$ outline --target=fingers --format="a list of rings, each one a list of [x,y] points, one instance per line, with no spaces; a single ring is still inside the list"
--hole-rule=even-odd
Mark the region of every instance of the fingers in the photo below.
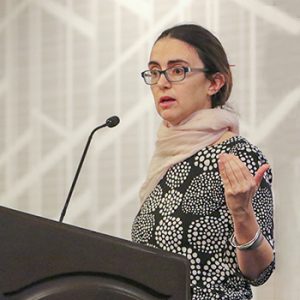
[[[265,173],[270,167],[268,164],[264,164],[259,168],[254,177],[250,172],[245,164],[236,156],[232,154],[223,153],[219,155],[219,162],[218,160],[220,174],[222,179],[225,186],[232,187],[238,185],[243,185],[243,183],[250,182],[254,179],[257,188],[258,188]]]
[[[254,179],[256,183],[257,186],[259,186],[265,173],[270,167],[268,164],[263,164],[257,171],[254,177]]]
[[[247,167],[245,165],[238,157],[232,154],[222,153],[219,157],[219,168],[221,177],[225,185],[232,187],[237,186],[241,186],[250,181],[254,179],[253,178]]]
[[[220,155],[218,161],[219,170],[222,181],[223,181],[224,187],[229,186],[230,186],[229,178],[228,177],[226,171],[225,165],[225,161],[224,157]]]

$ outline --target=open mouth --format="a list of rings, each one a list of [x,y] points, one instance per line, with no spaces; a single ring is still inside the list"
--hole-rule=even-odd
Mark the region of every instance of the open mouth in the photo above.
[[[160,104],[165,104],[170,103],[175,101],[175,99],[167,96],[163,96],[165,97],[161,97],[160,100]]]

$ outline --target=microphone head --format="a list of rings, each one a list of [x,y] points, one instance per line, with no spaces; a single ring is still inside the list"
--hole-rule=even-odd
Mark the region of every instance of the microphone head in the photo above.
[[[120,120],[118,116],[113,116],[109,118],[106,121],[106,125],[111,128],[117,126],[119,124]]]

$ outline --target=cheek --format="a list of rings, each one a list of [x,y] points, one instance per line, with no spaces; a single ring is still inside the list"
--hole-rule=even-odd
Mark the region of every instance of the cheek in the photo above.
[[[204,84],[195,83],[195,84],[189,86],[186,93],[186,98],[190,99],[189,100],[189,108],[195,110],[200,109],[205,107],[209,108],[211,104],[210,99],[207,92],[207,86]]]
[[[155,86],[151,86],[151,91],[153,98],[154,101],[156,106],[157,106],[158,98],[158,91],[156,87]]]
[[[154,98],[155,98],[156,92],[155,86],[151,86],[151,88],[150,86],[151,92]]]
[[[197,82],[190,86],[189,92],[190,90],[190,95],[194,96],[194,97],[199,99],[197,100],[200,100],[204,98],[208,95],[208,87],[206,83],[207,82]]]
[[[158,103],[157,88],[156,90],[155,86],[151,86],[151,90],[152,96],[155,106],[158,111],[159,108]]]
[[[195,84],[190,84],[186,86],[185,87],[185,88],[179,91],[178,92],[178,93],[183,100],[185,99],[189,99],[189,102],[197,102],[201,97],[201,89],[199,89],[199,86]]]

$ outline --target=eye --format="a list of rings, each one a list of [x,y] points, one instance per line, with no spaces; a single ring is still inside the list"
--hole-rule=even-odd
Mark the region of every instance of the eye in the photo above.
[[[160,70],[156,69],[152,69],[151,71],[150,69],[150,73],[152,78],[156,78],[160,76]]]
[[[179,66],[178,67],[174,67],[170,69],[172,75],[177,75],[175,76],[182,75],[184,74],[184,68]]]
[[[151,74],[155,76],[159,74],[159,70],[157,69],[152,69],[151,72]]]

